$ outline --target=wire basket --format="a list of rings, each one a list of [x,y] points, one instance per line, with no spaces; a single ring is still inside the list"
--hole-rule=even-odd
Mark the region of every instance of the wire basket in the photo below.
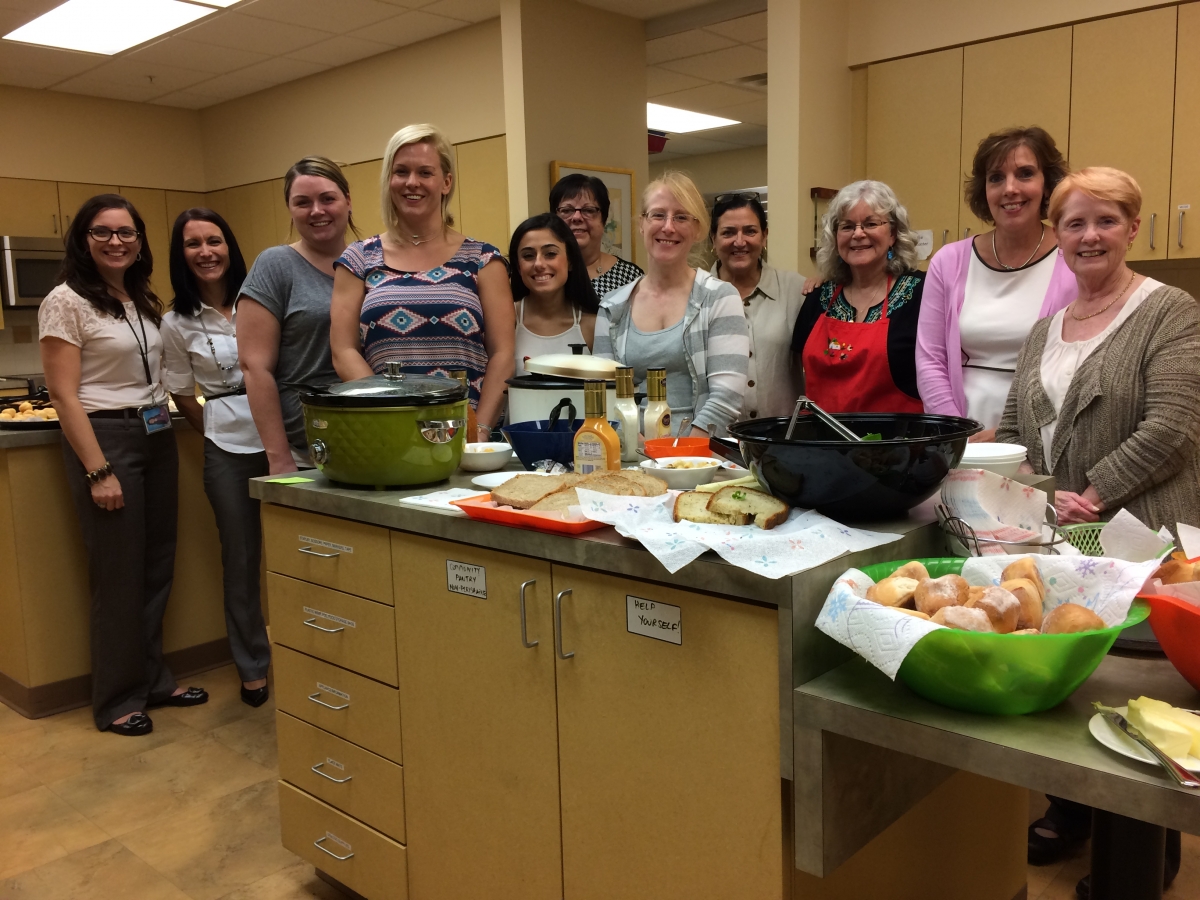
[[[946,536],[950,551],[959,557],[983,556],[983,545],[996,545],[1005,548],[1005,552],[1011,552],[1010,547],[1021,553],[1035,552],[1059,554],[1057,547],[1070,542],[1064,527],[1057,525],[1057,512],[1053,505],[1047,504],[1047,524],[1052,533],[1041,540],[1011,541],[992,538],[980,538],[966,521],[950,513],[946,507],[940,504],[936,508],[939,525]]]

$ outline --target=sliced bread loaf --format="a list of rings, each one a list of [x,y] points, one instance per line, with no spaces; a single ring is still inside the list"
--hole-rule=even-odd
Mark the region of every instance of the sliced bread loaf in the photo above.
[[[569,474],[545,476],[530,474],[519,474],[500,485],[491,492],[493,501],[502,506],[510,506],[516,509],[528,509],[546,496],[580,481],[584,476]]]
[[[764,529],[770,529],[785,522],[791,509],[787,504],[767,493],[744,487],[726,487],[711,495],[707,508],[709,512],[721,514],[742,513],[750,515],[757,526]]]
[[[606,476],[595,478],[589,478],[577,483],[577,487],[606,494],[625,496],[645,496],[646,494],[640,484],[615,472]],[[541,499],[529,509],[535,512],[548,512],[565,511],[571,506],[579,503],[576,487],[565,487]]]
[[[753,521],[753,516],[748,513],[736,511],[730,512],[721,512],[711,511],[708,506],[711,495],[696,491],[680,493],[676,499],[673,512],[674,521],[678,522],[686,520],[703,524],[748,525]]]
[[[646,496],[658,496],[666,493],[668,489],[667,483],[662,479],[639,469],[624,469],[619,472],[620,476],[634,481],[643,487]]]

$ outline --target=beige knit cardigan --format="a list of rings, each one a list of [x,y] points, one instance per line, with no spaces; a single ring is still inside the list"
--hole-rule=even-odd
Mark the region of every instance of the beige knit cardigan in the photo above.
[[[1058,489],[1080,493],[1092,484],[1105,505],[1104,521],[1124,507],[1155,530],[1165,525],[1173,531],[1177,521],[1200,526],[1200,306],[1181,289],[1165,286],[1154,290],[1130,316],[1083,362],[1071,382],[1062,405],[1049,454],[1044,453],[1039,428],[1055,419],[1055,410],[1041,382],[1041,361],[1052,317],[1037,321],[1022,349],[996,440],[1025,446],[1034,472],[1047,475],[1047,458]]]

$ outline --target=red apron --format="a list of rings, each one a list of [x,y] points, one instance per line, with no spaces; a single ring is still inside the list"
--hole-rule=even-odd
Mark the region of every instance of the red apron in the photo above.
[[[884,317],[870,323],[849,323],[822,313],[805,343],[802,357],[805,373],[806,395],[827,411],[843,413],[860,412],[884,412],[923,413],[923,402],[901,391],[893,381],[889,364],[887,339],[890,320]],[[836,301],[842,290],[839,285],[832,300]]]

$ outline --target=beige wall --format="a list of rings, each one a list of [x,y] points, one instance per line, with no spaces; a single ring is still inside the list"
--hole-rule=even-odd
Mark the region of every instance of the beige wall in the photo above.
[[[768,184],[767,167],[767,146],[760,146],[709,154],[704,154],[660,162],[654,156],[650,157],[648,176],[652,181],[666,171],[682,171],[691,177],[703,194],[761,186]]]

